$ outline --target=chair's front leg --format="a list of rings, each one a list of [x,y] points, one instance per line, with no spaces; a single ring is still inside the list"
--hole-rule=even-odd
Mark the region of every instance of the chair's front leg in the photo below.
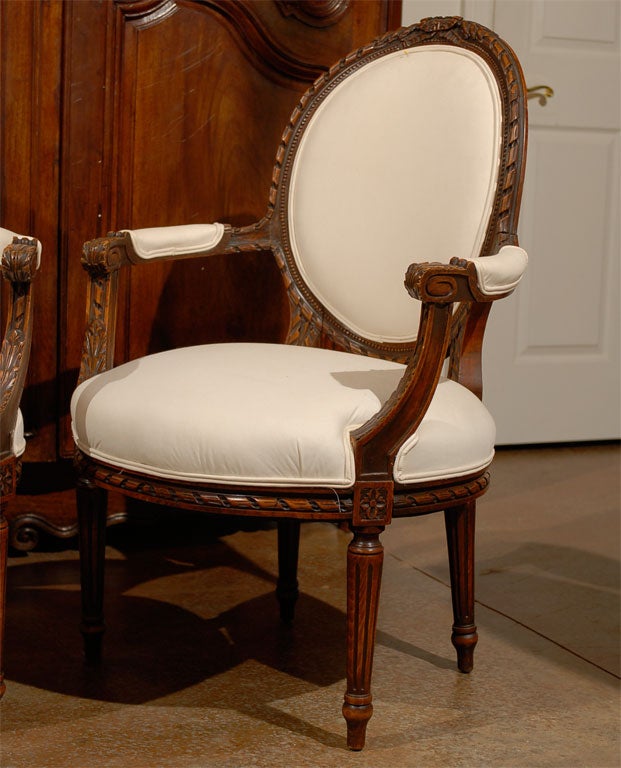
[[[94,663],[100,659],[103,635],[105,628],[103,616],[104,568],[105,560],[105,536],[107,513],[107,491],[97,487],[90,479],[80,478],[77,484],[77,502],[79,533],[80,565],[82,605],[82,617],[81,630],[84,641],[84,649],[87,662]]]
[[[379,538],[384,526],[364,527],[353,527],[353,538],[349,545],[347,557],[347,690],[344,697],[343,714],[347,722],[347,744],[351,750],[361,750],[364,746],[367,723],[372,714],[371,677],[383,559],[383,547]]]
[[[293,622],[295,606],[299,594],[297,574],[298,564],[300,529],[300,521],[293,519],[280,519],[277,524],[278,532],[278,565],[279,569],[276,593],[280,606],[280,616],[282,621],[287,624]]]
[[[474,553],[476,502],[472,501],[445,511],[445,521],[449,560],[454,623],[452,630],[452,642],[457,652],[459,670],[466,673],[472,671],[474,649],[478,639],[477,629],[474,620]]]

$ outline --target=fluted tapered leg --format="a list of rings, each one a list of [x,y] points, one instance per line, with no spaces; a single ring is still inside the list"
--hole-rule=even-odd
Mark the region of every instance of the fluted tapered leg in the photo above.
[[[298,564],[300,529],[300,521],[291,519],[280,519],[278,523],[278,556],[279,572],[276,593],[280,606],[280,615],[282,622],[291,623],[294,617],[295,605],[299,595],[297,574]]]
[[[459,670],[466,673],[473,669],[473,654],[478,638],[477,630],[474,620],[474,552],[476,503],[473,501],[445,511],[445,517],[450,573],[454,622],[452,630],[452,642],[456,649]]]
[[[343,714],[347,722],[347,744],[351,750],[360,750],[364,747],[367,723],[372,714],[371,678],[381,578],[383,563],[383,548],[379,536],[384,527],[353,528],[353,538],[349,545],[347,557],[347,690],[344,697]]]
[[[106,515],[107,511],[107,492],[96,486],[88,479],[79,479],[77,489],[77,500],[79,535],[82,610],[81,630],[84,640],[84,651],[87,662],[97,662],[101,656],[102,639],[105,628],[103,613]]]

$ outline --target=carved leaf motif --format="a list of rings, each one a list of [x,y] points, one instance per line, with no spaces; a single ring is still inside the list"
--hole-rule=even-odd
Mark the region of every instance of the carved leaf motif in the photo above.
[[[106,329],[104,322],[101,319],[95,318],[88,324],[85,336],[83,356],[83,364],[87,378],[97,373],[103,372],[106,368],[106,352],[107,348]]]
[[[4,341],[0,353],[0,412],[4,411],[18,376],[25,345],[25,337],[23,332],[17,329],[13,329]]]
[[[434,33],[447,31],[461,24],[463,18],[455,16],[457,17],[428,17],[421,20],[419,24],[420,28],[425,32],[432,34]]]

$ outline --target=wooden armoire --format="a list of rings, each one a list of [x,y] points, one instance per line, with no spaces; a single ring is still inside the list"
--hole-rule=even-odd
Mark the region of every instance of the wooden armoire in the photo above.
[[[76,531],[76,516],[71,493],[58,504],[36,504],[59,485],[52,478],[65,475],[73,447],[68,417],[68,403],[77,378],[85,318],[85,277],[80,262],[82,242],[115,229],[219,221],[239,226],[257,220],[265,211],[276,149],[290,113],[307,86],[341,56],[401,23],[401,0],[36,0],[0,0],[1,114],[0,223],[9,229],[38,237],[43,245],[43,264],[36,283],[34,336],[27,387],[22,404],[28,438],[26,457],[30,488],[7,511],[14,545],[26,550],[36,544],[38,527],[61,537]],[[124,274],[117,344],[117,361],[176,346],[226,340],[277,341],[284,333],[288,308],[279,274],[269,253],[256,253],[227,258],[153,265],[137,281]]]

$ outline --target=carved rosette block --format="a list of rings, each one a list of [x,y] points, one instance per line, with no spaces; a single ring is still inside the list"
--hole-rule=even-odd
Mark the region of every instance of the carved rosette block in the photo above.
[[[393,482],[362,482],[355,486],[354,493],[353,526],[359,526],[372,525],[385,526],[389,524],[392,518],[393,496]]]
[[[15,494],[15,490],[17,485],[19,470],[19,464],[15,456],[9,456],[0,462],[0,492],[1,506],[3,507]],[[0,509],[0,521],[2,518],[2,508]]]

